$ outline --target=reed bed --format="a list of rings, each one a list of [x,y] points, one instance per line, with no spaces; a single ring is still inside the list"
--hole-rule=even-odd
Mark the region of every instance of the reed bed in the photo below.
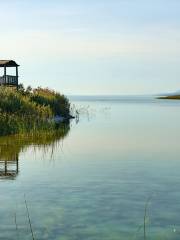
[[[44,131],[48,130],[49,131],[54,130],[58,128],[57,122],[53,121],[55,116],[59,116],[64,119],[68,119],[70,115],[70,107],[69,100],[63,95],[47,88],[40,88],[33,89],[29,86],[26,90],[21,84],[18,91],[12,88],[8,87],[0,87],[0,135],[6,135],[17,134],[26,132],[30,133],[35,132],[40,130]]]

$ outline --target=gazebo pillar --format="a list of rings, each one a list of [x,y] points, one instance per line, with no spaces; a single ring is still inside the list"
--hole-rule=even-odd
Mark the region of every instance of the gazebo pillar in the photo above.
[[[18,77],[19,79],[18,72],[18,66],[16,66],[16,73],[17,85],[16,86],[18,91]]]
[[[6,66],[4,66],[4,79],[6,85]]]

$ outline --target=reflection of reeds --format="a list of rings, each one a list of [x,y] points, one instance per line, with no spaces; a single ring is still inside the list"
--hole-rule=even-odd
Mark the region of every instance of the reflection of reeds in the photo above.
[[[30,217],[28,206],[25,195],[24,194],[24,199],[25,203],[27,216],[28,220],[31,233],[32,237],[33,240],[35,240],[33,231],[32,226],[31,220]]]
[[[49,149],[49,147],[52,147],[53,151],[60,141],[61,140],[63,140],[68,133],[70,129],[70,125],[68,124],[62,124],[62,126],[58,129],[55,131],[50,131],[52,130],[46,131],[39,131],[34,134],[21,134],[10,136],[4,137],[0,137],[0,160],[15,161],[18,157],[19,153],[20,153],[28,147],[31,146],[35,146],[39,148],[44,148],[44,150]]]

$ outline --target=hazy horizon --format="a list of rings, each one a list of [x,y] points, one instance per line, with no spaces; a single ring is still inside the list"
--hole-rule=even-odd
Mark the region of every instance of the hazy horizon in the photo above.
[[[168,92],[173,92],[180,89],[180,71],[179,64],[180,42],[180,1],[176,0],[153,0],[149,2],[141,0],[104,0],[94,1],[73,0],[65,1],[33,0],[29,1],[25,0],[0,1],[1,14],[0,18],[1,20],[0,59],[14,59],[21,65],[19,70],[20,80],[24,85],[41,86],[53,88],[67,95],[129,95],[154,94]]]

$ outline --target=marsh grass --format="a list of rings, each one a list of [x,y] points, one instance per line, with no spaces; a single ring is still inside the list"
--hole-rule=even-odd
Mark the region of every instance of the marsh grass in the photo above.
[[[26,212],[26,216],[28,221],[28,225],[31,235],[32,240],[35,240],[35,235],[33,229],[31,220],[30,215],[30,213],[28,205],[26,198],[26,196],[24,193],[24,201]],[[19,230],[17,222],[17,215],[15,211],[14,216],[14,221],[16,233],[16,239],[19,239],[20,237]]]
[[[17,216],[15,211],[14,216],[14,220],[16,232],[16,236],[18,240],[19,237],[18,228],[17,220]]]
[[[148,236],[147,238],[147,226],[149,218],[148,214],[149,206],[151,202],[152,198],[153,200],[154,192],[146,201],[144,207],[143,223],[144,224],[140,224],[137,229],[137,230],[133,236],[132,238],[133,240],[137,239],[138,233],[139,235],[142,231],[143,233],[143,240],[147,240]]]
[[[144,232],[144,240],[148,239],[147,238],[146,226],[147,222],[148,214],[147,213],[150,202],[152,198],[152,196],[148,198],[145,204],[144,213],[144,222],[143,226]]]
[[[29,226],[31,232],[32,240],[35,240],[34,234],[31,221],[29,210],[26,198],[25,194],[24,197],[24,199],[26,210],[28,220]]]
[[[52,90],[42,88],[32,89],[29,86],[26,90],[20,85],[18,92],[14,89],[7,87],[2,87],[1,85],[0,90],[0,135],[9,135],[26,132],[31,133],[38,131],[55,130],[60,126],[52,119],[57,115],[62,117],[67,120],[70,115],[70,107],[69,100],[63,95]]]

